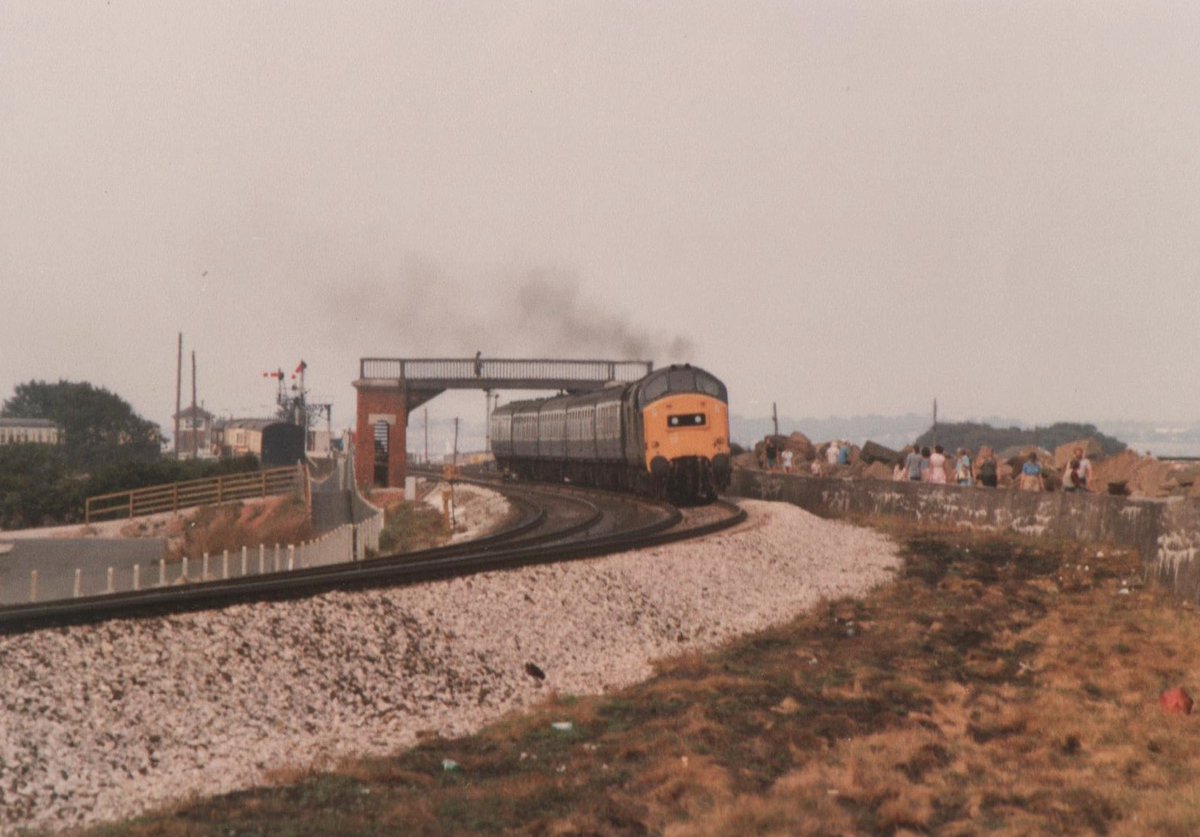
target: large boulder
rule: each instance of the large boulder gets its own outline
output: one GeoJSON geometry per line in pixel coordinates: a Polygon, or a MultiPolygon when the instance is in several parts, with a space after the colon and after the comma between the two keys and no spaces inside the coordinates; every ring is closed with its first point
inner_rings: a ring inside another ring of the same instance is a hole
{"type": "Polygon", "coordinates": [[[749,451],[733,456],[733,467],[740,469],[752,469],[758,467],[758,460],[754,451],[749,451]]]}
{"type": "Polygon", "coordinates": [[[1152,498],[1160,498],[1169,496],[1172,488],[1169,484],[1172,468],[1171,464],[1149,457],[1145,457],[1139,461],[1133,480],[1129,485],[1131,495],[1152,498]]]}
{"type": "Polygon", "coordinates": [[[1098,462],[1093,462],[1093,478],[1089,486],[1089,490],[1096,493],[1108,493],[1110,484],[1119,484],[1125,486],[1128,490],[1132,489],[1132,481],[1142,459],[1133,450],[1126,450],[1098,462]]]}
{"type": "Polygon", "coordinates": [[[860,456],[863,461],[869,464],[878,463],[882,463],[891,466],[903,461],[903,456],[898,452],[884,446],[878,444],[872,441],[867,441],[862,447],[860,456]]]}
{"type": "Polygon", "coordinates": [[[1007,448],[997,456],[997,460],[1006,462],[1014,473],[1020,472],[1030,453],[1036,453],[1038,462],[1043,471],[1054,468],[1054,454],[1036,445],[1025,445],[1007,448]]]}
{"type": "Polygon", "coordinates": [[[1171,464],[1148,456],[1142,457],[1132,450],[1127,450],[1094,464],[1093,469],[1094,477],[1089,489],[1097,493],[1118,493],[1137,497],[1162,498],[1180,492],[1181,482],[1175,478],[1175,472],[1182,470],[1171,464]]]}
{"type": "Polygon", "coordinates": [[[816,450],[813,444],[809,438],[799,431],[795,431],[786,437],[784,444],[786,448],[792,450],[797,462],[805,462],[813,460],[816,455],[816,450]]]}
{"type": "Polygon", "coordinates": [[[1172,477],[1176,484],[1182,487],[1193,487],[1200,482],[1200,465],[1192,464],[1176,465],[1173,470],[1172,477]]]}
{"type": "Polygon", "coordinates": [[[893,467],[882,461],[875,461],[865,467],[863,474],[865,478],[878,480],[891,481],[893,477],[893,467]]]}

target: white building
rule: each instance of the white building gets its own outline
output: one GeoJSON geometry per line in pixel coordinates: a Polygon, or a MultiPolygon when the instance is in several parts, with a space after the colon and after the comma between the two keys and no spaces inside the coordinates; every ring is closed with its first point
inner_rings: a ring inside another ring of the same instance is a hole
{"type": "Polygon", "coordinates": [[[32,418],[0,418],[0,444],[10,444],[31,443],[56,445],[63,441],[63,434],[61,428],[54,422],[46,419],[32,418]]]}

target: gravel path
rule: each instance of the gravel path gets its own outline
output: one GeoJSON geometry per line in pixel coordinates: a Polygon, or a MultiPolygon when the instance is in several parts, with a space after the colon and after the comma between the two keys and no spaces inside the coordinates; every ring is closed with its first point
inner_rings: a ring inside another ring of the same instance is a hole
{"type": "Polygon", "coordinates": [[[744,501],[751,519],[737,529],[697,542],[561,565],[534,567],[424,585],[354,593],[332,593],[297,602],[244,605],[175,617],[118,621],[0,639],[0,834],[25,825],[56,828],[124,817],[172,800],[263,783],[268,771],[322,763],[350,754],[383,754],[413,743],[419,730],[461,735],[544,696],[549,687],[564,693],[594,693],[645,679],[654,659],[715,645],[731,637],[785,620],[821,598],[856,594],[887,580],[898,561],[893,544],[874,532],[820,519],[789,505],[744,501]],[[542,685],[522,671],[532,661],[548,674],[542,685]]]}

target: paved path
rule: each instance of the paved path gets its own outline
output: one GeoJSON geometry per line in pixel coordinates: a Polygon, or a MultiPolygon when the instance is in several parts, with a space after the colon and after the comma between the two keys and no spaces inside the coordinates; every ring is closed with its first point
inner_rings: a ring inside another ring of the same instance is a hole
{"type": "MultiPolygon", "coordinates": [[[[12,543],[12,549],[6,553],[0,552],[0,606],[28,602],[30,597],[32,569],[38,571],[38,601],[46,601],[73,596],[75,569],[81,569],[81,594],[90,595],[106,592],[107,568],[114,567],[114,591],[124,591],[133,589],[133,567],[140,565],[140,583],[143,588],[156,585],[159,579],[159,566],[167,546],[164,538],[43,537],[47,534],[76,535],[81,529],[80,523],[44,530],[0,531],[0,543],[12,543]]],[[[329,476],[320,482],[313,481],[312,523],[316,534],[323,534],[353,521],[352,472],[345,457],[338,457],[329,476]]],[[[102,534],[115,534],[130,524],[127,519],[95,524],[102,534]]],[[[177,561],[166,568],[168,582],[175,582],[183,569],[177,561]]],[[[196,579],[201,571],[200,561],[191,561],[188,575],[196,579]]],[[[215,555],[209,572],[220,573],[220,557],[215,555]]],[[[240,572],[240,558],[233,558],[231,574],[240,572]]],[[[165,519],[175,515],[168,512],[144,520],[165,519]]],[[[257,567],[256,554],[252,566],[257,567]]]]}
{"type": "Polygon", "coordinates": [[[353,503],[351,493],[352,486],[349,482],[349,472],[346,466],[346,459],[339,457],[336,462],[334,472],[322,482],[312,482],[312,525],[314,531],[318,536],[353,521],[353,503]]]}
{"type": "Polygon", "coordinates": [[[12,550],[0,556],[0,605],[23,603],[29,601],[31,570],[38,570],[38,600],[43,601],[73,596],[75,568],[82,569],[81,582],[84,596],[105,591],[108,566],[114,567],[114,588],[119,591],[132,589],[133,565],[140,564],[143,587],[158,580],[158,564],[161,560],[166,546],[166,539],[35,539],[13,540],[12,550]]]}

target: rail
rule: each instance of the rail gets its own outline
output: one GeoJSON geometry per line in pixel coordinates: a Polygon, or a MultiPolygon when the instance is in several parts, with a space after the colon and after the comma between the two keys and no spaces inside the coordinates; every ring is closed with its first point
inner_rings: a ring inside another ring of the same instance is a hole
{"type": "Polygon", "coordinates": [[[303,465],[240,473],[155,486],[89,497],[85,504],[85,522],[89,524],[95,520],[138,516],[178,510],[186,507],[281,494],[304,490],[305,480],[303,465]]]}
{"type": "MultiPolygon", "coordinates": [[[[717,521],[701,521],[699,526],[678,526],[681,516],[678,512],[622,532],[561,539],[567,529],[554,533],[552,542],[531,548],[530,544],[545,540],[523,523],[508,531],[520,538],[507,544],[495,537],[422,551],[365,560],[371,541],[378,537],[382,515],[329,533],[322,544],[252,549],[206,556],[177,566],[158,561],[144,577],[134,564],[131,579],[117,578],[107,569],[102,587],[99,581],[86,584],[81,571],[76,569],[70,594],[43,602],[36,570],[31,576],[27,603],[0,607],[0,635],[49,625],[91,622],[106,618],[223,605],[235,601],[254,601],[305,596],[331,589],[352,589],[380,585],[405,584],[553,561],[579,559],[647,545],[656,545],[715,531],[742,521],[746,513],[730,505],[730,514],[717,521]],[[347,546],[358,547],[346,557],[347,546]]],[[[631,497],[567,488],[568,495],[605,495],[621,503],[633,501],[631,497]]],[[[501,488],[506,495],[538,493],[547,487],[528,489],[501,488]]]]}
{"type": "Polygon", "coordinates": [[[577,381],[581,383],[591,383],[612,381],[632,382],[650,373],[653,368],[653,361],[569,360],[541,359],[411,359],[361,358],[360,363],[360,379],[408,380],[413,381],[481,378],[493,381],[577,381]]]}

